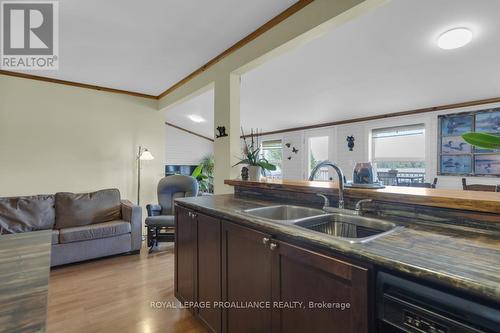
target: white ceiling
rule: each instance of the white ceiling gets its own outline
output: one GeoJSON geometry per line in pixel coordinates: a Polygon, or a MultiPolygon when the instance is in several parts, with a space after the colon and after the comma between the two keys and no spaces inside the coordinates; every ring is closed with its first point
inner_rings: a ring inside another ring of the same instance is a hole
{"type": "Polygon", "coordinates": [[[210,138],[214,138],[214,90],[211,89],[197,96],[166,111],[166,121],[181,127],[210,138]],[[189,119],[190,114],[202,117],[206,121],[197,123],[189,119]]]}
{"type": "Polygon", "coordinates": [[[297,0],[214,0],[210,1],[194,0],[151,0],[147,1],[127,0],[65,0],[59,1],[60,33],[60,62],[58,71],[38,71],[31,74],[95,85],[157,95],[183,78],[293,4],[297,0]]]}
{"type": "Polygon", "coordinates": [[[241,121],[245,128],[259,128],[267,131],[347,119],[500,96],[500,0],[394,0],[388,4],[317,39],[300,48],[272,60],[242,77],[241,100],[241,121]],[[444,51],[438,48],[435,42],[439,34],[455,26],[466,26],[473,30],[474,38],[470,44],[460,49],[444,51]]]}

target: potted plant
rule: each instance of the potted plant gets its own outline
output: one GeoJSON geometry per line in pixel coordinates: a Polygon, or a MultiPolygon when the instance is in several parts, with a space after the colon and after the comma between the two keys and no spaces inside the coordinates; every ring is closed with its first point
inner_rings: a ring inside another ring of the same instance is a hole
{"type": "Polygon", "coordinates": [[[261,157],[260,153],[261,147],[260,149],[259,135],[256,129],[255,134],[252,128],[248,142],[247,138],[242,127],[242,136],[244,143],[244,145],[242,150],[243,156],[238,163],[237,163],[232,167],[239,165],[247,165],[248,169],[248,175],[250,181],[259,181],[261,177],[263,170],[276,171],[276,166],[270,163],[264,158],[261,157]]]}
{"type": "Polygon", "coordinates": [[[208,155],[203,157],[199,165],[196,167],[191,176],[197,180],[199,184],[200,193],[204,194],[209,193],[213,193],[213,187],[214,159],[213,155],[208,155]]]}

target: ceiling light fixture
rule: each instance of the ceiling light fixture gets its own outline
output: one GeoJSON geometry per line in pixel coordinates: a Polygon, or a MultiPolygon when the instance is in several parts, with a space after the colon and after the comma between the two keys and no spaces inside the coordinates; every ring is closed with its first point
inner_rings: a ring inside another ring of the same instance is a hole
{"type": "Polygon", "coordinates": [[[470,29],[461,27],[462,28],[455,28],[447,31],[441,34],[438,39],[437,43],[440,48],[446,50],[456,49],[464,46],[468,44],[472,39],[472,33],[470,29]]]}
{"type": "Polygon", "coordinates": [[[200,116],[195,114],[190,114],[192,115],[188,115],[188,118],[192,121],[198,123],[205,122],[206,120],[204,118],[200,116]]]}

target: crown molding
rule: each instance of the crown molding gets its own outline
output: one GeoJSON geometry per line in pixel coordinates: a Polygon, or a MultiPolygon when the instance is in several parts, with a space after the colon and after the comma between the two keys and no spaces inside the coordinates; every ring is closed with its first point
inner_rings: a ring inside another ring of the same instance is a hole
{"type": "Polygon", "coordinates": [[[135,92],[105,87],[94,85],[75,82],[45,77],[15,72],[10,71],[0,70],[0,74],[3,75],[21,78],[34,80],[52,83],[65,85],[82,88],[114,93],[130,95],[137,97],[145,98],[150,99],[158,99],[158,96],[151,95],[135,92]]]}

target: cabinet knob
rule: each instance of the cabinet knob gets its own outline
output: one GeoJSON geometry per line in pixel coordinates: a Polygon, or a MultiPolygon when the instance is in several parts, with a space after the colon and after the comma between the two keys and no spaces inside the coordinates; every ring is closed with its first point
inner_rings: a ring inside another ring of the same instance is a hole
{"type": "Polygon", "coordinates": [[[277,247],[278,249],[278,244],[273,242],[272,243],[271,242],[269,246],[270,248],[270,249],[274,251],[277,247]]]}
{"type": "Polygon", "coordinates": [[[270,239],[266,237],[265,236],[262,240],[262,242],[265,246],[266,245],[270,242],[270,239]]]}
{"type": "Polygon", "coordinates": [[[192,217],[192,212],[189,211],[188,214],[189,217],[192,217]]]}

